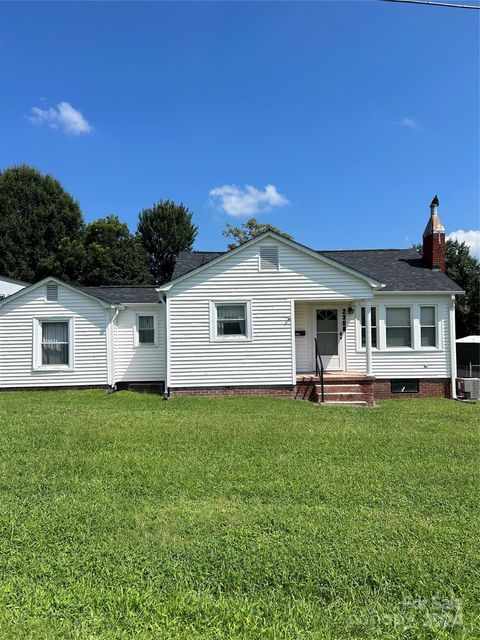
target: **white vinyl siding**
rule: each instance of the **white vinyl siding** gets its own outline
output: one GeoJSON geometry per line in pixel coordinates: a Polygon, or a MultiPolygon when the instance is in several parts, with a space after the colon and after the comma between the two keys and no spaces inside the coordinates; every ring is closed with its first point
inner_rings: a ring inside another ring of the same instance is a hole
{"type": "MultiPolygon", "coordinates": [[[[295,339],[292,328],[292,300],[333,300],[344,301],[371,297],[371,288],[365,281],[334,266],[316,259],[293,247],[273,240],[268,244],[277,244],[281,258],[278,271],[259,271],[259,244],[254,244],[192,275],[173,287],[169,293],[170,387],[293,384],[294,341],[297,346],[297,358],[303,357],[300,339],[295,339]],[[210,301],[240,302],[247,299],[251,302],[252,336],[251,341],[212,341],[210,335],[210,301]]],[[[306,339],[303,353],[307,352],[306,339]]]]}
{"type": "Polygon", "coordinates": [[[0,308],[0,387],[38,387],[104,385],[108,384],[107,367],[107,343],[106,339],[107,317],[106,309],[102,304],[78,291],[59,285],[59,302],[46,302],[46,285],[42,285],[11,301],[7,301],[0,308]],[[73,349],[74,357],[73,367],[69,365],[68,369],[42,367],[36,359],[34,338],[35,326],[40,326],[42,321],[75,322],[75,343],[69,346],[73,349]]]}
{"type": "Polygon", "coordinates": [[[165,381],[166,369],[165,308],[163,304],[141,305],[130,304],[127,309],[120,310],[115,320],[114,329],[115,375],[116,382],[156,382],[165,381]],[[155,330],[154,343],[139,343],[137,332],[140,317],[152,317],[155,330]]]}
{"type": "Polygon", "coordinates": [[[295,305],[295,330],[305,332],[305,335],[295,336],[296,358],[296,372],[311,372],[314,366],[313,361],[312,330],[312,308],[310,303],[306,302],[297,302],[295,305]]]}
{"type": "MultiPolygon", "coordinates": [[[[450,378],[450,340],[449,319],[450,295],[425,294],[421,295],[395,294],[377,294],[374,304],[377,308],[378,337],[379,348],[372,351],[373,374],[379,379],[392,378],[450,378]],[[386,308],[394,306],[411,308],[412,328],[412,348],[387,348],[385,339],[386,321],[386,308]],[[420,308],[424,306],[435,307],[437,331],[437,346],[429,348],[421,346],[420,308]]],[[[360,309],[362,305],[357,304],[356,321],[347,323],[347,369],[366,372],[365,349],[361,347],[361,313],[360,309]]]]}

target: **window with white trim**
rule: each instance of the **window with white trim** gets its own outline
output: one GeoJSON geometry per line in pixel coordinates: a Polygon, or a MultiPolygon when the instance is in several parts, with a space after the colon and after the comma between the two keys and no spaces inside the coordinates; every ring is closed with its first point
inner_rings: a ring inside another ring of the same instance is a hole
{"type": "Polygon", "coordinates": [[[155,315],[137,315],[137,325],[138,345],[151,345],[156,343],[155,326],[155,315]]]}
{"type": "Polygon", "coordinates": [[[386,307],[386,320],[385,324],[386,330],[386,348],[405,348],[412,347],[412,338],[411,311],[410,307],[386,307]]]}
{"type": "MultiPolygon", "coordinates": [[[[371,311],[371,326],[372,348],[378,348],[377,339],[377,308],[372,306],[371,311]]],[[[361,308],[361,344],[362,348],[366,348],[366,309],[363,305],[361,308]]]]}
{"type": "Polygon", "coordinates": [[[250,301],[238,301],[226,302],[211,302],[211,339],[216,340],[251,340],[250,301]]]}
{"type": "Polygon", "coordinates": [[[228,336],[237,335],[246,337],[246,305],[243,303],[239,304],[216,304],[217,318],[217,336],[228,336]]]}
{"type": "Polygon", "coordinates": [[[41,324],[41,366],[69,366],[69,321],[58,321],[52,322],[44,320],[41,324]]]}
{"type": "Polygon", "coordinates": [[[435,306],[420,306],[420,313],[421,341],[421,347],[430,347],[434,348],[437,347],[437,337],[436,314],[436,310],[435,306]]]}
{"type": "Polygon", "coordinates": [[[265,245],[260,247],[260,271],[278,271],[279,267],[279,250],[277,246],[273,245],[265,245]]]}
{"type": "Polygon", "coordinates": [[[56,371],[74,371],[74,318],[56,317],[50,317],[46,318],[33,318],[33,370],[56,371]]]}

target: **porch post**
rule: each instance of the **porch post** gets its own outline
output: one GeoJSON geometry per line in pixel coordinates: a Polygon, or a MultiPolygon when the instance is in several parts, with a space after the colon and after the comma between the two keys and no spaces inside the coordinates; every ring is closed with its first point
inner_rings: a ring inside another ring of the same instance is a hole
{"type": "Polygon", "coordinates": [[[373,373],[372,362],[372,344],[371,321],[371,313],[372,305],[371,300],[366,300],[365,306],[366,334],[366,372],[370,377],[373,373]]]}

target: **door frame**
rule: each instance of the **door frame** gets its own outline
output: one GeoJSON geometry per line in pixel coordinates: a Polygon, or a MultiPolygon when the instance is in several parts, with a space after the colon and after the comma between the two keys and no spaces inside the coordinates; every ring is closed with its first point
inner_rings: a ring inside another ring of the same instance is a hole
{"type": "Polygon", "coordinates": [[[338,303],[320,303],[314,303],[313,306],[311,319],[312,325],[312,331],[311,350],[313,366],[311,370],[315,370],[315,339],[317,336],[317,310],[334,309],[337,311],[337,333],[340,337],[338,344],[339,368],[326,367],[325,371],[345,371],[346,355],[346,335],[343,331],[343,322],[342,313],[345,305],[338,306],[338,303]]]}

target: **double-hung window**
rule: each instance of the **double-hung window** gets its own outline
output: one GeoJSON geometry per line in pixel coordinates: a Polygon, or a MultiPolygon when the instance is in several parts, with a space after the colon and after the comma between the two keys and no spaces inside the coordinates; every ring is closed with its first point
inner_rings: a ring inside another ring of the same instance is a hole
{"type": "Polygon", "coordinates": [[[48,366],[52,365],[63,366],[69,366],[69,325],[68,321],[57,321],[53,322],[45,321],[41,323],[41,366],[48,366]]]}
{"type": "Polygon", "coordinates": [[[212,303],[212,339],[216,340],[241,339],[250,339],[250,302],[238,302],[216,302],[212,303]]]}
{"type": "Polygon", "coordinates": [[[33,323],[33,369],[37,370],[54,371],[58,370],[65,371],[74,371],[74,318],[50,317],[48,318],[34,318],[33,323]]]}
{"type": "Polygon", "coordinates": [[[218,304],[216,308],[217,310],[217,336],[230,336],[235,335],[242,336],[246,336],[246,304],[218,304]]]}
{"type": "MultiPolygon", "coordinates": [[[[371,307],[371,325],[372,347],[377,349],[377,311],[376,307],[371,307]]],[[[366,348],[366,312],[365,307],[361,307],[361,344],[362,348],[366,348]]]]}
{"type": "Polygon", "coordinates": [[[386,307],[386,348],[405,348],[412,347],[412,338],[411,311],[410,307],[386,307]]]}
{"type": "Polygon", "coordinates": [[[421,343],[421,347],[437,347],[436,322],[436,310],[434,306],[421,306],[420,309],[421,343]]]}
{"type": "Polygon", "coordinates": [[[155,315],[137,315],[137,339],[139,345],[153,345],[156,343],[155,326],[155,315]]]}

